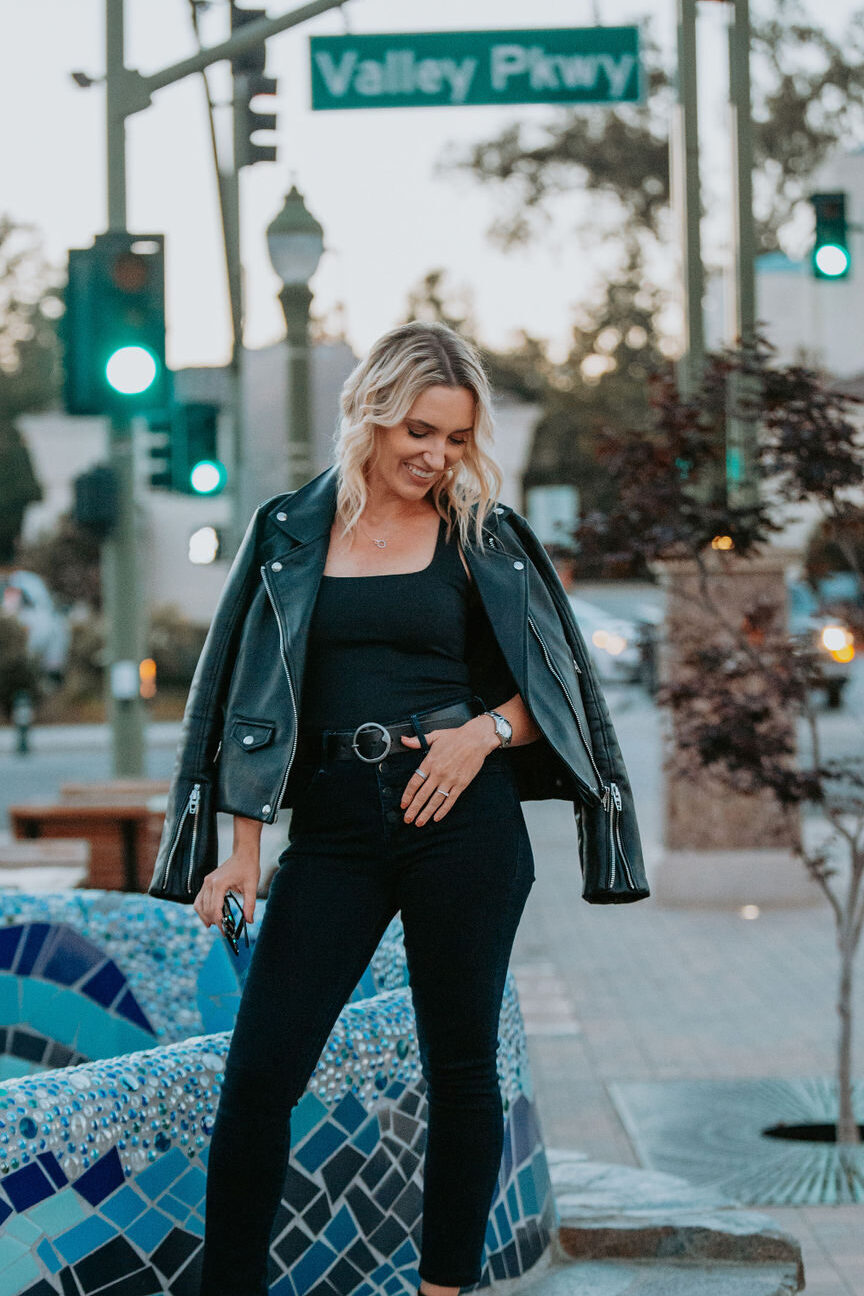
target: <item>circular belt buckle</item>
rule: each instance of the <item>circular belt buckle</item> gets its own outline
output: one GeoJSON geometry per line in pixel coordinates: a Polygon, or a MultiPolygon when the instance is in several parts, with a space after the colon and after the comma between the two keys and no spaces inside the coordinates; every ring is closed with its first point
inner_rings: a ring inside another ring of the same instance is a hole
{"type": "Polygon", "coordinates": [[[386,727],[376,722],[365,722],[355,729],[351,744],[355,754],[360,760],[369,763],[377,763],[381,761],[389,754],[392,743],[391,735],[386,727]],[[363,730],[378,730],[386,745],[383,753],[372,757],[365,756],[360,751],[358,745],[358,737],[363,730]]]}

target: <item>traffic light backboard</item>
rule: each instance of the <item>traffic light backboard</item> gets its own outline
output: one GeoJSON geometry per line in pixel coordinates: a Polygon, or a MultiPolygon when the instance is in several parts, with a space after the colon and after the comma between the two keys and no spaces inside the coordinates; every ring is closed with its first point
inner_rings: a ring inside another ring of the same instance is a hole
{"type": "Polygon", "coordinates": [[[815,236],[812,259],[814,277],[834,280],[847,277],[851,269],[851,259],[846,211],[846,194],[842,192],[813,194],[809,197],[814,209],[815,221],[815,236]]]}
{"type": "Polygon", "coordinates": [[[62,335],[64,347],[64,402],[68,413],[92,415],[141,412],[165,405],[168,388],[165,359],[164,243],[163,235],[138,235],[116,231],[97,236],[91,248],[70,250],[62,335]]]}

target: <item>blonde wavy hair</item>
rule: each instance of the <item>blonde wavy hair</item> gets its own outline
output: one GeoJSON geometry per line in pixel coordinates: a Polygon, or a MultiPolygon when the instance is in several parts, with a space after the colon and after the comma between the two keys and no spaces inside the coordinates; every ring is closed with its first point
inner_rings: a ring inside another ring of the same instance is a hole
{"type": "Polygon", "coordinates": [[[433,504],[447,523],[447,539],[455,525],[463,546],[467,546],[472,515],[477,543],[482,546],[482,525],[501,489],[502,474],[490,451],[493,440],[492,392],[477,348],[444,323],[414,321],[397,326],[380,337],[346,379],[340,395],[341,414],[335,438],[338,475],[337,512],[348,535],[354,528],[367,502],[366,468],[374,454],[380,427],[393,427],[403,420],[417,397],[430,386],[467,387],[475,397],[474,425],[463,456],[451,476],[440,479],[432,489],[433,504]]]}

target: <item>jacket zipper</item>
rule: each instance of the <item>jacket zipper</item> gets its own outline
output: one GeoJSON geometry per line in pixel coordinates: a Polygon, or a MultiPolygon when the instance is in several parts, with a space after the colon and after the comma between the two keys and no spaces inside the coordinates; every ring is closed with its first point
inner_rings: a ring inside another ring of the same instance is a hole
{"type": "Polygon", "coordinates": [[[551,655],[532,617],[529,615],[528,619],[529,625],[542,649],[547,665],[558,681],[567,700],[576,723],[580,736],[605,798],[606,784],[596,764],[590,745],[587,740],[580,718],[566,683],[552,660],[551,655]]]}
{"type": "Polygon", "coordinates": [[[190,846],[189,861],[186,883],[187,892],[192,892],[192,881],[195,859],[195,849],[199,823],[198,812],[200,800],[200,784],[193,785],[188,804],[188,814],[195,819],[190,846]]]}
{"type": "MultiPolygon", "coordinates": [[[[622,799],[617,783],[611,781],[610,786],[612,795],[613,809],[612,819],[613,835],[613,841],[611,849],[614,857],[614,845],[617,841],[622,867],[630,887],[635,890],[635,884],[623,845],[620,833],[620,823],[619,816],[622,805],[622,799]]],[[[614,878],[614,864],[613,866],[613,880],[614,878]]]]}
{"type": "Polygon", "coordinates": [[[195,783],[189,795],[178,825],[172,843],[166,856],[156,886],[161,887],[164,883],[170,865],[176,851],[185,821],[188,815],[193,815],[197,813],[198,806],[200,799],[200,783],[195,783]]]}
{"type": "Polygon", "coordinates": [[[294,720],[294,726],[291,748],[278,793],[272,804],[277,818],[296,750],[299,720],[295,694],[288,661],[282,626],[275,600],[267,578],[266,566],[261,566],[262,577],[276,620],[280,643],[280,653],[288,681],[294,720]]]}

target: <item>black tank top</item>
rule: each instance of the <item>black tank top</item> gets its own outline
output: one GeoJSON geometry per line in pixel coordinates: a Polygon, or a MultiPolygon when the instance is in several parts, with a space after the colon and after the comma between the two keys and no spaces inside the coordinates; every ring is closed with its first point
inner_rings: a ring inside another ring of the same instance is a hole
{"type": "Polygon", "coordinates": [[[322,577],[311,621],[300,711],[300,726],[307,731],[350,729],[369,719],[388,724],[406,719],[411,713],[472,697],[466,656],[466,633],[470,584],[458,552],[455,533],[445,542],[445,521],[441,518],[433,559],[428,566],[416,572],[358,577],[322,577]]]}

